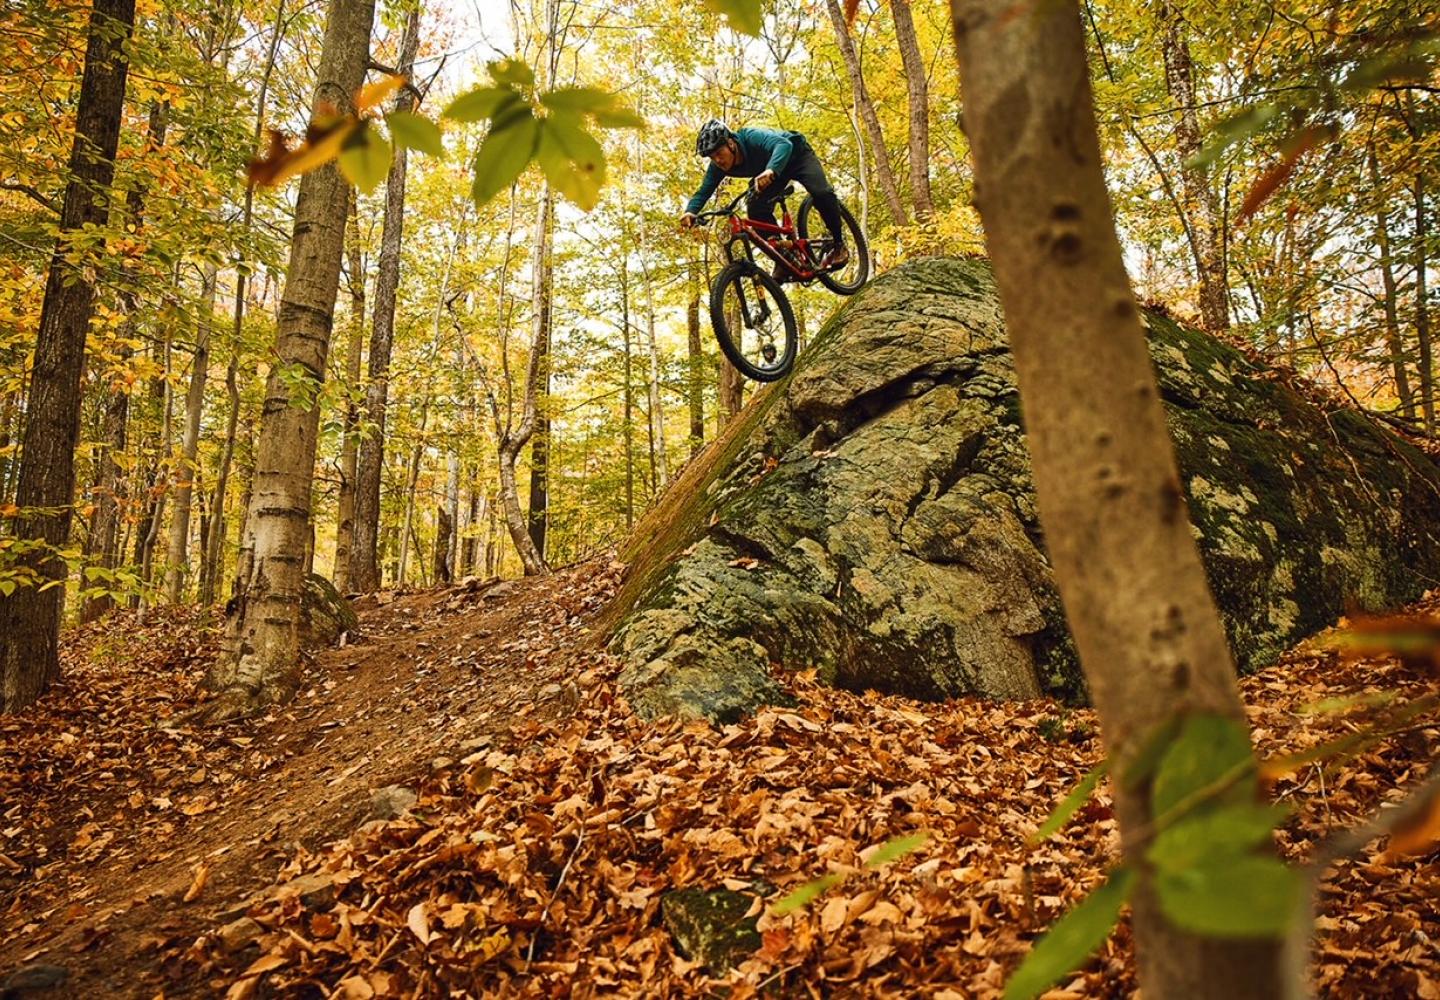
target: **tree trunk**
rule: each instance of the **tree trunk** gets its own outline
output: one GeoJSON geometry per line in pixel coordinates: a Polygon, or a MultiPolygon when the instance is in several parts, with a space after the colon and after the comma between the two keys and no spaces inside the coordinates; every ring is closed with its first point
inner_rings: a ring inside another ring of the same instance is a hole
{"type": "Polygon", "coordinates": [[[914,26],[910,0],[893,0],[890,5],[907,82],[909,122],[909,171],[915,219],[923,222],[933,217],[934,211],[929,179],[928,74],[914,26]]]}
{"type": "Polygon", "coordinates": [[[623,435],[625,450],[626,488],[626,533],[633,529],[635,506],[633,362],[629,301],[628,268],[628,255],[622,255],[619,273],[621,297],[621,323],[623,339],[623,435]]]}
{"type": "Polygon", "coordinates": [[[522,416],[518,425],[502,424],[496,401],[491,397],[492,413],[497,429],[500,493],[506,524],[526,575],[543,575],[549,572],[544,559],[530,534],[526,516],[519,499],[516,468],[520,453],[536,431],[540,375],[545,358],[540,348],[548,318],[544,302],[548,294],[545,260],[548,249],[549,221],[553,195],[547,183],[542,186],[536,216],[532,246],[532,340],[523,393],[522,416]]]}
{"type": "Polygon", "coordinates": [[[359,399],[365,308],[365,277],[359,239],[357,196],[352,195],[347,224],[350,306],[350,324],[346,363],[346,407],[340,467],[341,478],[338,502],[334,581],[336,589],[342,594],[349,593],[351,584],[351,555],[354,535],[356,480],[359,446],[359,399]]]}
{"type": "MultiPolygon", "coordinates": [[[[319,416],[315,402],[323,382],[340,267],[349,189],[334,163],[303,175],[296,202],[290,257],[277,325],[276,364],[268,380],[256,455],[252,497],[242,540],[238,586],[227,623],[225,653],[210,671],[208,683],[223,694],[206,713],[211,722],[251,713],[266,704],[289,698],[298,683],[300,610],[307,544],[310,537],[310,505],[319,416]],[[303,373],[305,388],[296,394],[294,372],[303,373]]],[[[322,114],[327,107],[351,109],[369,61],[369,43],[375,0],[336,0],[330,10],[321,57],[312,115],[322,114]]]]}
{"type": "MultiPolygon", "coordinates": [[[[396,585],[403,588],[408,573],[410,541],[414,532],[414,516],[416,508],[416,493],[419,475],[425,448],[424,443],[430,399],[427,395],[422,405],[420,424],[416,442],[412,451],[406,482],[405,500],[400,538],[399,564],[396,585]]],[[[417,557],[423,565],[424,554],[417,545],[417,557]]]]}
{"type": "Polygon", "coordinates": [[[1382,281],[1386,344],[1390,357],[1395,390],[1402,415],[1412,419],[1415,414],[1415,406],[1405,362],[1405,355],[1399,327],[1397,285],[1394,272],[1385,199],[1376,150],[1372,142],[1368,150],[1368,164],[1372,189],[1377,200],[1376,213],[1376,240],[1382,281]]]}
{"type": "Polygon", "coordinates": [[[1425,208],[1425,177],[1417,171],[1414,182],[1415,224],[1415,321],[1419,354],[1420,405],[1426,433],[1433,436],[1435,432],[1434,387],[1433,356],[1429,325],[1427,281],[1427,246],[1428,232],[1425,208]]]}
{"type": "Polygon", "coordinates": [[[217,269],[212,265],[205,273],[191,378],[186,401],[186,421],[182,442],[181,466],[177,471],[175,506],[171,521],[167,560],[166,590],[169,603],[179,605],[189,570],[190,511],[195,482],[199,475],[198,455],[200,427],[209,362],[210,341],[216,295],[217,269]]]}
{"type": "MultiPolygon", "coordinates": [[[[398,287],[407,169],[406,150],[396,147],[387,179],[386,202],[377,273],[368,366],[368,384],[365,406],[365,420],[371,426],[359,446],[350,575],[351,586],[358,592],[372,592],[380,587],[380,573],[376,549],[379,530],[381,473],[383,466],[389,368],[393,348],[395,303],[398,287]]],[[[402,40],[399,73],[409,76],[418,46],[419,5],[410,14],[402,40]]],[[[394,101],[396,111],[410,111],[413,105],[412,93],[406,88],[401,90],[394,101]]]]}
{"type": "MultiPolygon", "coordinates": [[[[120,518],[125,500],[127,475],[117,456],[123,454],[127,446],[130,386],[111,386],[106,400],[102,434],[103,449],[97,460],[100,467],[95,502],[93,561],[104,570],[113,570],[119,565],[122,548],[119,543],[120,518]]],[[[164,144],[168,123],[168,105],[156,101],[150,108],[146,149],[147,155],[155,155],[164,144]]],[[[139,235],[144,225],[145,184],[138,183],[127,193],[125,211],[132,230],[139,235]]],[[[80,611],[80,622],[85,623],[97,619],[115,605],[110,592],[85,600],[80,611]]],[[[134,292],[122,293],[127,341],[136,336],[134,311],[137,305],[134,292]]],[[[134,352],[127,342],[120,348],[121,362],[128,362],[134,352]]],[[[4,502],[4,492],[0,489],[0,502],[4,502]]]]}
{"type": "Polygon", "coordinates": [[[688,357],[687,381],[689,416],[690,453],[693,457],[703,447],[705,435],[704,414],[704,358],[702,345],[700,312],[701,292],[698,268],[692,265],[689,272],[690,295],[687,304],[688,357]]]}
{"type": "MultiPolygon", "coordinates": [[[[528,501],[528,532],[537,552],[543,561],[546,550],[549,504],[551,439],[550,406],[553,277],[551,259],[551,213],[547,207],[541,224],[542,230],[537,233],[535,252],[537,259],[531,266],[540,270],[532,282],[535,338],[532,348],[538,362],[538,376],[535,429],[531,444],[530,490],[528,501]]],[[[548,205],[548,199],[541,199],[548,205]]]]}
{"type": "Polygon", "coordinates": [[[10,597],[0,596],[0,712],[13,712],[30,705],[59,676],[58,641],[68,567],[56,553],[69,539],[75,477],[75,458],[81,419],[81,390],[86,338],[93,311],[94,283],[86,267],[71,262],[73,235],[85,227],[104,227],[107,218],[129,65],[123,50],[134,28],[135,0],[93,0],[69,171],[55,251],[49,266],[42,304],[22,440],[16,506],[47,509],[16,521],[15,538],[44,545],[17,563],[34,574],[33,584],[19,587],[10,597]]]}
{"type": "MultiPolygon", "coordinates": [[[[1104,179],[1077,4],[1049,3],[1010,17],[987,0],[952,0],[954,33],[981,213],[1017,368],[1036,491],[1047,548],[1115,773],[1124,774],[1156,727],[1181,713],[1204,712],[1244,721],[1229,652],[1193,537],[1140,318],[1129,286],[1104,179]]],[[[1146,996],[1233,999],[1278,997],[1282,991],[1280,941],[1202,939],[1171,925],[1156,902],[1144,853],[1153,834],[1148,782],[1112,782],[1125,855],[1140,872],[1133,901],[1140,983],[1146,996]]]]}
{"type": "Polygon", "coordinates": [[[1228,283],[1218,220],[1218,201],[1205,167],[1190,165],[1202,148],[1193,75],[1193,66],[1186,33],[1185,19],[1174,0],[1161,0],[1162,42],[1168,92],[1175,103],[1178,114],[1175,130],[1192,245],[1200,288],[1201,310],[1205,328],[1213,333],[1229,330],[1228,283]]]}
{"type": "Polygon", "coordinates": [[[872,102],[864,81],[858,57],[843,14],[836,0],[825,0],[825,5],[837,38],[837,42],[850,79],[855,107],[865,126],[873,154],[871,159],[894,224],[902,226],[909,224],[891,164],[887,146],[872,102]]]}
{"type": "Polygon", "coordinates": [[[648,394],[649,426],[655,488],[657,495],[670,480],[670,470],[664,430],[663,409],[660,390],[661,365],[655,331],[655,306],[651,274],[642,236],[641,251],[641,265],[644,284],[646,321],[646,337],[649,361],[648,394]]]}
{"type": "MultiPolygon", "coordinates": [[[[239,419],[240,399],[237,381],[239,356],[247,298],[248,278],[246,268],[237,268],[232,327],[232,352],[226,375],[227,398],[229,403],[226,434],[213,498],[209,533],[205,541],[200,600],[203,606],[214,602],[224,568],[224,552],[226,499],[239,419]]],[[[266,62],[261,74],[256,102],[256,120],[253,135],[257,147],[264,129],[269,86],[285,24],[285,2],[281,0],[277,5],[266,62]]],[[[247,187],[242,214],[242,232],[248,233],[253,219],[253,188],[247,187]]],[[[241,509],[248,509],[248,488],[241,509]]]]}
{"type": "Polygon", "coordinates": [[[437,584],[451,584],[453,577],[450,551],[454,522],[445,504],[437,505],[437,530],[433,560],[433,578],[437,584]]]}

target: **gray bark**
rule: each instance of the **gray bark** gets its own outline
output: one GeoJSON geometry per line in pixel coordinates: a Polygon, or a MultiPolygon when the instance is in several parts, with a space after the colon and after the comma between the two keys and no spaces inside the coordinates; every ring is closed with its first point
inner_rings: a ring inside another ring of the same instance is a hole
{"type": "Polygon", "coordinates": [[[350,326],[345,369],[347,398],[340,466],[340,485],[338,501],[334,580],[335,587],[342,594],[349,592],[351,579],[351,559],[354,531],[356,484],[359,444],[359,409],[356,398],[360,390],[365,304],[365,277],[359,241],[357,198],[352,196],[347,224],[350,306],[350,326]]]}
{"type": "Polygon", "coordinates": [[[73,234],[86,227],[106,224],[129,65],[123,49],[134,28],[135,0],[96,0],[91,12],[74,136],[55,252],[50,262],[43,299],[21,447],[16,503],[21,508],[45,508],[45,512],[17,520],[14,537],[45,546],[18,563],[36,574],[35,581],[0,599],[0,712],[13,712],[30,705],[59,677],[58,640],[68,568],[55,553],[69,538],[75,477],[75,455],[81,420],[81,385],[86,337],[93,311],[94,280],[66,260],[73,234]],[[40,586],[53,580],[62,582],[43,591],[40,586]]]}
{"type": "Polygon", "coordinates": [[[186,400],[186,418],[175,495],[175,506],[171,521],[167,559],[166,591],[169,604],[180,604],[189,569],[190,512],[195,483],[199,475],[198,453],[200,427],[209,363],[210,343],[216,295],[217,269],[211,265],[205,273],[191,377],[186,400]]]}
{"type": "MultiPolygon", "coordinates": [[[[311,534],[310,505],[320,409],[314,403],[324,379],[340,265],[349,188],[333,162],[306,174],[300,180],[290,254],[277,325],[276,364],[268,380],[258,441],[250,506],[243,532],[237,590],[226,628],[225,651],[210,672],[208,683],[223,694],[205,713],[213,721],[251,713],[266,704],[289,698],[298,683],[301,605],[307,548],[311,534]]],[[[369,43],[374,14],[374,0],[335,0],[328,17],[312,113],[318,115],[325,106],[351,110],[369,61],[369,43]]]]}
{"type": "Polygon", "coordinates": [[[893,0],[890,4],[907,83],[909,122],[909,170],[912,200],[916,219],[923,222],[934,216],[934,209],[929,180],[928,75],[914,26],[910,0],[893,0]]]}
{"type": "Polygon", "coordinates": [[[1193,70],[1184,17],[1174,0],[1159,0],[1163,35],[1162,42],[1168,92],[1175,103],[1178,115],[1175,130],[1185,201],[1184,209],[1189,221],[1190,240],[1200,286],[1200,305],[1205,328],[1211,333],[1229,329],[1228,284],[1219,222],[1220,216],[1218,200],[1206,167],[1189,165],[1202,149],[1193,70]]]}
{"type": "Polygon", "coordinates": [[[856,111],[864,124],[873,153],[871,159],[893,222],[897,225],[908,225],[908,219],[895,177],[885,140],[871,99],[865,84],[860,63],[843,14],[836,0],[825,0],[825,5],[837,38],[837,42],[850,80],[856,111]]]}
{"type": "MultiPolygon", "coordinates": [[[[381,581],[377,552],[379,532],[381,475],[384,462],[384,446],[390,358],[393,350],[395,301],[399,282],[400,249],[403,233],[407,162],[405,149],[396,148],[387,179],[385,211],[376,280],[365,409],[367,432],[359,447],[353,536],[350,560],[351,586],[360,593],[378,590],[381,581]]],[[[405,76],[410,73],[418,46],[419,7],[411,12],[401,44],[401,54],[397,70],[405,76]]],[[[413,94],[405,87],[395,98],[395,110],[408,111],[413,108],[413,94]]]]}
{"type": "MultiPolygon", "coordinates": [[[[1041,520],[1056,579],[1109,753],[1118,773],[1123,773],[1158,724],[1183,712],[1205,712],[1244,721],[1233,664],[1193,536],[1143,329],[1124,267],[1104,179],[1078,6],[1070,2],[1045,5],[1009,18],[985,0],[951,0],[967,127],[976,169],[977,198],[1015,355],[1041,520]]],[[[1113,786],[1125,853],[1141,872],[1133,902],[1140,984],[1148,996],[1234,999],[1275,997],[1283,991],[1281,942],[1199,938],[1170,924],[1155,899],[1144,855],[1152,830],[1148,789],[1117,781],[1113,786]]]]}

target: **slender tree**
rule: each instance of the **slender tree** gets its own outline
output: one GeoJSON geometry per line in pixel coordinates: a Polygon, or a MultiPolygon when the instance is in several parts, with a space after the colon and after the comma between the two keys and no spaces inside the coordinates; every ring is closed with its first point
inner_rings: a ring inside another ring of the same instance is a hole
{"type": "Polygon", "coordinates": [[[16,503],[23,513],[16,526],[15,537],[38,545],[19,564],[36,574],[33,582],[0,599],[0,712],[16,711],[32,703],[59,675],[58,640],[68,568],[59,551],[69,539],[75,478],[75,456],[81,421],[81,387],[86,338],[93,311],[95,281],[82,261],[90,255],[81,249],[92,236],[81,231],[106,225],[129,66],[125,48],[134,28],[135,0],[93,0],[69,168],[55,251],[50,262],[43,298],[22,438],[16,503]]]}
{"type": "Polygon", "coordinates": [[[209,365],[211,333],[216,295],[217,269],[211,264],[204,274],[190,384],[187,391],[184,428],[170,531],[166,565],[166,589],[168,602],[179,604],[189,569],[190,514],[195,482],[199,474],[198,454],[201,417],[209,365]]]}
{"type": "Polygon", "coordinates": [[[872,151],[871,160],[893,222],[898,225],[908,225],[908,219],[894,174],[889,154],[874,106],[865,83],[860,62],[843,13],[837,0],[825,0],[825,4],[851,84],[854,104],[857,112],[864,124],[872,151]]]}
{"type": "MultiPolygon", "coordinates": [[[[376,551],[379,537],[381,472],[383,468],[390,365],[394,342],[395,305],[400,275],[400,254],[404,221],[407,168],[406,149],[397,146],[387,177],[385,209],[375,287],[372,327],[368,359],[368,382],[365,406],[366,434],[361,438],[357,464],[354,521],[349,582],[356,591],[370,592],[378,589],[382,580],[376,551]]],[[[402,38],[398,73],[410,75],[419,41],[419,5],[411,9],[402,38]]],[[[394,98],[396,111],[410,111],[413,106],[413,93],[407,86],[394,98]]]]}
{"type": "Polygon", "coordinates": [[[1415,406],[1405,362],[1405,354],[1400,332],[1398,313],[1398,296],[1389,231],[1387,207],[1387,193],[1381,181],[1378,154],[1372,141],[1367,150],[1367,164],[1376,204],[1376,245],[1379,256],[1378,262],[1381,274],[1386,345],[1391,363],[1392,376],[1402,415],[1408,418],[1414,418],[1415,406]]]}
{"type": "Polygon", "coordinates": [[[915,219],[922,221],[930,219],[934,214],[929,172],[929,108],[927,67],[921,52],[913,20],[910,0],[892,0],[890,5],[905,74],[908,96],[909,173],[915,219]]]}
{"type": "Polygon", "coordinates": [[[334,584],[342,594],[350,591],[359,441],[359,416],[358,395],[361,375],[365,304],[365,279],[358,221],[358,198],[351,197],[346,236],[350,301],[349,336],[346,359],[346,403],[340,466],[340,485],[338,503],[335,554],[334,584]]]}
{"type": "Polygon", "coordinates": [[[1206,167],[1195,164],[1202,147],[1194,80],[1194,72],[1184,15],[1175,0],[1159,0],[1163,55],[1168,93],[1176,105],[1175,132],[1185,198],[1184,204],[1200,288],[1201,312],[1205,328],[1212,333],[1229,329],[1228,286],[1218,201],[1206,167]]]}
{"type": "MultiPolygon", "coordinates": [[[[267,381],[249,512],[244,526],[237,591],[227,623],[225,651],[209,673],[209,685],[223,693],[205,713],[212,721],[247,714],[267,703],[285,699],[294,691],[299,663],[299,627],[307,549],[311,538],[310,507],[319,416],[317,401],[324,376],[339,275],[349,189],[333,162],[302,176],[297,197],[290,256],[277,324],[276,362],[267,381]]],[[[329,108],[352,109],[368,64],[375,0],[335,0],[329,12],[311,115],[327,114],[329,108]]]]}
{"type": "MultiPolygon", "coordinates": [[[[1104,179],[1078,5],[1071,2],[1046,3],[1015,16],[986,0],[952,0],[953,27],[980,208],[1017,369],[1040,514],[1056,579],[1116,775],[1126,773],[1160,722],[1192,711],[1244,721],[1230,654],[1192,533],[1140,318],[1128,281],[1104,179]]],[[[1132,898],[1141,987],[1148,996],[1241,999],[1280,996],[1282,948],[1277,940],[1223,940],[1189,934],[1173,924],[1158,905],[1144,855],[1155,832],[1147,780],[1112,785],[1125,855],[1140,873],[1132,898]]]]}

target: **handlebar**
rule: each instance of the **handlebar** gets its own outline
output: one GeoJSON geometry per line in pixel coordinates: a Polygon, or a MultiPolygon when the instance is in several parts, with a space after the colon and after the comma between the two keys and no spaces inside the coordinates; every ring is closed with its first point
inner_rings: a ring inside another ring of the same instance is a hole
{"type": "MultiPolygon", "coordinates": [[[[734,215],[740,202],[755,191],[753,178],[740,193],[727,205],[723,208],[716,209],[695,215],[693,225],[698,226],[706,224],[712,219],[734,215]]],[[[793,183],[787,182],[779,197],[785,197],[795,194],[795,189],[793,183]]]]}

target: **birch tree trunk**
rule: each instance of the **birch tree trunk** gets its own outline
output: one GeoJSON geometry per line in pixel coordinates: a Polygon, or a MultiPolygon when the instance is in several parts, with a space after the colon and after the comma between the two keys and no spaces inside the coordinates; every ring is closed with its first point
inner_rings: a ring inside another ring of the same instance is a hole
{"type": "Polygon", "coordinates": [[[1168,92],[1175,103],[1178,115],[1175,131],[1185,197],[1185,210],[1190,220],[1191,240],[1200,288],[1201,310],[1205,328],[1213,333],[1229,330],[1228,284],[1219,223],[1218,200],[1205,167],[1190,165],[1202,148],[1193,75],[1193,66],[1186,33],[1185,19],[1174,0],[1161,0],[1162,42],[1168,92]]]}
{"type": "Polygon", "coordinates": [[[689,423],[690,453],[692,457],[703,448],[705,435],[704,412],[704,358],[702,345],[700,312],[701,292],[698,267],[693,265],[689,271],[690,294],[687,303],[688,360],[687,390],[689,409],[689,423]]]}
{"type": "Polygon", "coordinates": [[[1378,200],[1376,211],[1376,238],[1382,282],[1386,345],[1390,355],[1394,385],[1402,415],[1412,419],[1415,414],[1415,405],[1405,364],[1405,354],[1399,328],[1397,284],[1394,273],[1384,191],[1381,181],[1377,152],[1372,142],[1368,150],[1368,164],[1371,183],[1378,200]]]}
{"type": "Polygon", "coordinates": [[[655,307],[651,274],[642,238],[641,253],[641,264],[644,283],[646,319],[646,338],[649,358],[648,401],[650,433],[652,452],[655,465],[655,494],[659,494],[670,480],[670,469],[665,437],[663,411],[660,389],[660,360],[655,331],[655,307]]]}
{"type": "Polygon", "coordinates": [[[1428,228],[1425,209],[1426,189],[1424,173],[1417,171],[1413,184],[1415,212],[1415,322],[1419,354],[1420,405],[1426,433],[1433,436],[1436,432],[1433,355],[1429,323],[1427,280],[1427,250],[1428,228]]]}
{"type": "Polygon", "coordinates": [[[341,481],[338,500],[334,580],[335,588],[342,594],[350,592],[352,551],[354,531],[357,469],[359,446],[359,409],[357,398],[360,387],[365,305],[365,280],[362,255],[359,244],[357,197],[352,195],[347,223],[347,233],[350,303],[349,339],[346,360],[347,398],[340,466],[341,481]]]}
{"type": "MultiPolygon", "coordinates": [[[[302,176],[298,193],[290,256],[277,324],[276,365],[268,379],[256,455],[252,497],[244,530],[237,590],[226,628],[225,651],[210,672],[207,683],[222,694],[203,714],[212,722],[252,713],[267,704],[287,699],[298,685],[300,616],[307,545],[311,537],[310,505],[320,409],[313,404],[323,382],[340,267],[349,189],[333,162],[302,176]]],[[[325,106],[350,110],[368,65],[375,0],[334,0],[329,12],[312,112],[319,115],[325,106]]]]}
{"type": "Polygon", "coordinates": [[[205,273],[191,377],[186,400],[186,422],[182,439],[180,467],[177,471],[175,506],[171,522],[166,567],[166,588],[168,603],[180,604],[189,568],[190,511],[195,482],[199,474],[198,455],[200,426],[209,364],[210,342],[216,295],[217,270],[212,264],[205,273]]]}
{"type": "MultiPolygon", "coordinates": [[[[225,514],[227,493],[238,428],[240,401],[237,378],[249,281],[246,267],[237,268],[232,328],[232,351],[226,374],[227,399],[229,406],[224,443],[213,496],[209,534],[205,540],[200,601],[203,606],[214,602],[224,568],[225,514]]],[[[256,104],[256,117],[253,139],[257,147],[264,130],[270,81],[286,22],[284,0],[277,3],[267,56],[260,78],[256,104]]],[[[248,234],[253,220],[253,188],[247,187],[242,214],[242,233],[248,234]]]]}
{"type": "Polygon", "coordinates": [[[837,0],[825,0],[825,5],[837,38],[837,42],[851,83],[853,99],[857,112],[864,124],[873,153],[871,159],[894,224],[903,226],[908,224],[908,219],[891,164],[887,146],[871,99],[865,84],[858,57],[843,14],[837,0]]]}
{"type": "Polygon", "coordinates": [[[535,432],[537,417],[537,399],[544,356],[539,348],[548,321],[547,308],[542,307],[549,291],[546,275],[550,213],[553,197],[548,184],[543,184],[537,208],[532,243],[532,340],[523,392],[522,414],[518,424],[502,420],[492,392],[491,407],[497,431],[500,498],[507,527],[526,576],[548,574],[548,568],[530,533],[527,519],[518,495],[517,466],[520,454],[535,432]]]}
{"type": "Polygon", "coordinates": [[[922,222],[933,217],[934,209],[929,180],[928,75],[914,26],[910,0],[891,0],[890,6],[907,83],[909,124],[909,173],[915,218],[922,222]]]}
{"type": "Polygon", "coordinates": [[[81,420],[81,386],[86,338],[93,312],[94,280],[67,260],[74,234],[85,227],[104,227],[107,218],[129,66],[124,48],[134,29],[135,0],[95,0],[91,13],[72,149],[55,250],[50,262],[42,305],[21,447],[16,503],[21,508],[44,508],[45,512],[17,520],[14,537],[23,541],[38,541],[45,546],[18,563],[36,575],[33,585],[20,586],[10,597],[0,596],[0,712],[14,712],[34,702],[59,675],[58,640],[65,590],[63,583],[41,591],[43,583],[65,580],[68,567],[55,553],[69,538],[75,478],[75,456],[81,420]]]}
{"type": "MultiPolygon", "coordinates": [[[[1058,586],[1115,772],[1123,775],[1157,725],[1182,713],[1202,712],[1244,721],[1230,654],[1197,551],[1137,307],[1125,271],[1103,173],[1078,6],[1068,2],[1042,5],[1012,17],[988,0],[952,0],[953,27],[981,213],[1014,354],[1042,524],[1058,586]]],[[[1147,782],[1111,784],[1126,857],[1139,871],[1133,902],[1140,984],[1146,996],[1236,1000],[1276,997],[1282,993],[1282,950],[1279,940],[1220,940],[1187,934],[1169,922],[1156,901],[1144,855],[1154,831],[1147,782]]]]}
{"type": "MultiPolygon", "coordinates": [[[[103,451],[98,457],[100,473],[95,500],[94,544],[95,562],[104,569],[113,570],[119,563],[122,549],[119,538],[120,517],[126,498],[128,476],[117,457],[125,452],[129,435],[130,387],[111,387],[106,401],[102,435],[103,451]]],[[[168,106],[156,101],[150,108],[146,149],[147,154],[154,155],[164,145],[168,122],[168,106]]],[[[127,192],[125,210],[130,225],[137,234],[143,230],[146,186],[139,182],[127,192]]],[[[114,606],[114,598],[107,593],[85,601],[80,612],[80,622],[85,623],[97,619],[114,606]]],[[[126,314],[127,340],[136,335],[134,311],[137,304],[133,291],[121,295],[126,314]]],[[[128,362],[133,353],[128,344],[121,348],[121,359],[128,362]]],[[[0,504],[7,498],[0,487],[0,504]]]]}
{"type": "MultiPolygon", "coordinates": [[[[369,430],[360,443],[357,463],[354,523],[350,564],[350,583],[357,592],[372,592],[380,587],[380,569],[376,554],[379,531],[381,474],[383,467],[389,368],[393,348],[395,303],[399,280],[400,248],[402,239],[407,167],[406,150],[396,147],[387,178],[385,211],[377,272],[369,354],[365,417],[369,430]]],[[[411,10],[402,39],[398,73],[409,76],[418,46],[419,6],[411,10]]],[[[395,111],[411,111],[414,102],[410,88],[403,88],[395,98],[395,111]]]]}

